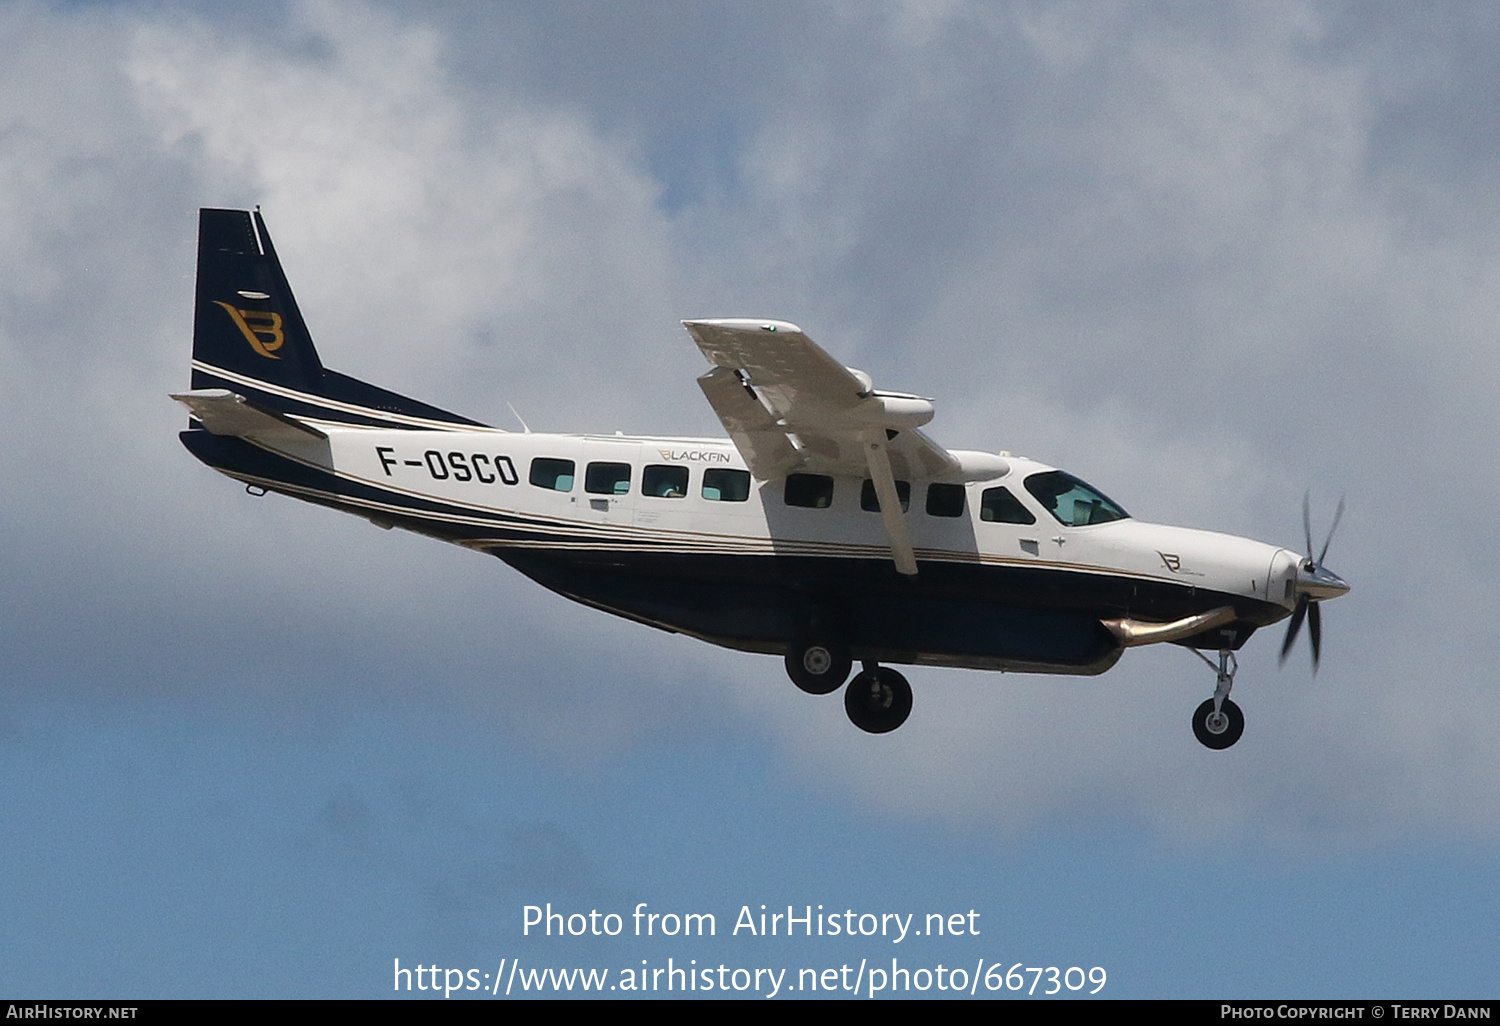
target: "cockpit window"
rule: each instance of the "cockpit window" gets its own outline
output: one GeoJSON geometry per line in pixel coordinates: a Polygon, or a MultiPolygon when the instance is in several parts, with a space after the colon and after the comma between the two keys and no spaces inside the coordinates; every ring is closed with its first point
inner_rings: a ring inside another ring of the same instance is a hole
{"type": "Polygon", "coordinates": [[[947,483],[934,483],[929,485],[926,500],[926,511],[929,516],[953,518],[961,517],[964,513],[965,499],[964,485],[947,483]]]}
{"type": "Polygon", "coordinates": [[[1128,518],[1128,514],[1116,504],[1084,482],[1062,471],[1050,471],[1031,475],[1025,481],[1025,487],[1055,519],[1065,526],[1083,526],[1101,524],[1128,518]]]}

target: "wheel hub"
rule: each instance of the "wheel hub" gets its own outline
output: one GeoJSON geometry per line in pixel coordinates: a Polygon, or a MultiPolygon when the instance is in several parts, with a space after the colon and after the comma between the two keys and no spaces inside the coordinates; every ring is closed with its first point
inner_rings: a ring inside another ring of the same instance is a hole
{"type": "Polygon", "coordinates": [[[863,701],[866,708],[872,712],[884,712],[892,706],[894,699],[894,691],[888,684],[877,677],[863,693],[863,701]]]}
{"type": "Polygon", "coordinates": [[[813,646],[806,650],[803,657],[803,666],[809,673],[820,676],[829,672],[833,662],[832,654],[827,648],[820,646],[813,646]]]}
{"type": "Polygon", "coordinates": [[[862,672],[848,685],[845,695],[845,708],[852,722],[863,731],[876,734],[887,733],[898,728],[907,719],[912,707],[911,687],[902,675],[890,668],[872,666],[862,672]]]}

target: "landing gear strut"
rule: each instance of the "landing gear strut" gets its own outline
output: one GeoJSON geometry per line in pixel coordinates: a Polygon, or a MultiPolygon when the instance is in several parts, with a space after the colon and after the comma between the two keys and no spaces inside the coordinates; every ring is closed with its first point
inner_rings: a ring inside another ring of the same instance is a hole
{"type": "Polygon", "coordinates": [[[893,669],[866,662],[845,690],[845,707],[850,720],[860,729],[870,733],[885,733],[895,730],[905,722],[911,712],[913,701],[910,685],[903,675],[893,669]]]}
{"type": "MultiPolygon", "coordinates": [[[[1229,748],[1239,740],[1243,732],[1245,723],[1243,714],[1237,705],[1228,698],[1237,669],[1237,660],[1232,650],[1222,649],[1218,652],[1217,683],[1214,696],[1201,704],[1194,713],[1192,723],[1194,733],[1199,742],[1211,749],[1220,750],[1229,748]]],[[[1193,651],[1211,667],[1215,664],[1195,648],[1193,651]]]]}

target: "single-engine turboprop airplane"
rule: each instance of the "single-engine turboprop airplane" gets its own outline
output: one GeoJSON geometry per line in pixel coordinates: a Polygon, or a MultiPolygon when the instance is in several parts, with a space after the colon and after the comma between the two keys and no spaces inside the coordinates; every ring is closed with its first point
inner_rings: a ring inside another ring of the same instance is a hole
{"type": "Polygon", "coordinates": [[[1319,604],[1349,589],[1313,552],[1304,504],[1307,555],[1238,537],[1138,522],[1102,493],[1068,473],[1018,456],[942,448],[920,430],[935,415],[931,399],[874,388],[869,375],[840,365],[793,324],[777,320],[723,319],[682,322],[712,367],[697,380],[730,439],[563,435],[499,430],[322,367],[259,212],[203,209],[200,219],[191,391],[173,395],[192,412],[181,440],[198,459],[259,493],[274,491],[496,555],[548,589],[607,612],[732,649],[782,655],[791,680],[806,693],[827,694],[843,686],[856,660],[863,666],[844,691],[847,714],[862,730],[880,734],[900,727],[912,708],[911,686],[889,663],[1092,676],[1110,669],[1131,646],[1173,641],[1192,650],[1218,673],[1216,691],[1193,714],[1194,735],[1209,748],[1226,749],[1242,736],[1244,715],[1229,697],[1240,648],[1256,629],[1291,616],[1282,659],[1307,620],[1316,669],[1321,635],[1319,604]]]}

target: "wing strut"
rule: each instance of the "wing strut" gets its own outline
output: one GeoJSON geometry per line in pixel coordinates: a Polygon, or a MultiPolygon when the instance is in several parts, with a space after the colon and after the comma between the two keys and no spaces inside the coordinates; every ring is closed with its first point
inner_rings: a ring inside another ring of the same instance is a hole
{"type": "Polygon", "coordinates": [[[913,548],[892,471],[883,430],[866,432],[862,439],[872,482],[878,498],[883,522],[891,543],[892,553],[896,568],[903,575],[914,576],[918,573],[913,548]]]}

